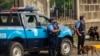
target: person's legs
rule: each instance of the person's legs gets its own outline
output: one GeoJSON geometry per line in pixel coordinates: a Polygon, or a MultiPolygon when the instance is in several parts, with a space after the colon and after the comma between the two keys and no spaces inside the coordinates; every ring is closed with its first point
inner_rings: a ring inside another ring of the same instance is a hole
{"type": "Polygon", "coordinates": [[[56,51],[57,39],[54,38],[56,37],[49,39],[50,40],[49,43],[49,56],[56,56],[56,51]]]}
{"type": "Polygon", "coordinates": [[[90,40],[93,40],[94,36],[92,35],[95,35],[91,32],[89,36],[90,36],[90,40]]]}
{"type": "Polygon", "coordinates": [[[53,56],[52,52],[53,52],[51,48],[49,46],[49,56],[53,56]]]}
{"type": "Polygon", "coordinates": [[[85,46],[84,45],[85,39],[85,34],[83,32],[82,36],[81,47],[85,46]]]}
{"type": "Polygon", "coordinates": [[[88,35],[90,36],[89,40],[92,40],[92,38],[91,34],[88,35]]]}
{"type": "MultiPolygon", "coordinates": [[[[85,38],[85,34],[83,33],[82,32],[81,43],[81,48],[84,47],[85,38]]],[[[84,53],[84,51],[81,52],[84,53]]]]}
{"type": "Polygon", "coordinates": [[[91,34],[92,40],[95,40],[95,33],[93,33],[91,34]]]}
{"type": "Polygon", "coordinates": [[[99,39],[99,33],[97,31],[95,34],[98,41],[99,39]]]}
{"type": "Polygon", "coordinates": [[[80,52],[81,40],[81,36],[78,36],[78,52],[79,56],[81,53],[80,52]]]}
{"type": "Polygon", "coordinates": [[[53,37],[52,35],[49,39],[49,56],[53,56],[53,47],[54,43],[52,42],[54,42],[53,37]]]}
{"type": "Polygon", "coordinates": [[[49,51],[49,56],[56,56],[55,52],[57,51],[53,48],[50,48],[49,51]]]}
{"type": "Polygon", "coordinates": [[[49,56],[53,56],[52,53],[52,42],[50,41],[52,41],[49,37],[49,56]]]}
{"type": "Polygon", "coordinates": [[[56,50],[58,42],[58,40],[57,36],[53,37],[56,38],[54,40],[53,51],[53,55],[56,56],[56,50]]]}
{"type": "Polygon", "coordinates": [[[53,56],[56,56],[56,44],[57,46],[56,42],[57,44],[56,40],[53,41],[52,50],[53,56]]]}

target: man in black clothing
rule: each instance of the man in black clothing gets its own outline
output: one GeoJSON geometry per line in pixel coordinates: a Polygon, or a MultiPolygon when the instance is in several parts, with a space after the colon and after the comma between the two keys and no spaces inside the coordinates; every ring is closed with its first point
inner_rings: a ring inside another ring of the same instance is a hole
{"type": "Polygon", "coordinates": [[[90,40],[94,40],[95,38],[95,28],[92,26],[91,26],[88,31],[89,37],[90,35],[90,40]]]}
{"type": "Polygon", "coordinates": [[[85,38],[85,25],[84,16],[80,16],[80,20],[75,24],[76,31],[78,38],[78,55],[82,54],[80,52],[80,48],[84,46],[85,38]]]}
{"type": "Polygon", "coordinates": [[[60,30],[56,21],[55,18],[51,18],[50,21],[51,22],[47,27],[48,32],[49,36],[49,55],[52,56],[56,56],[56,49],[57,45],[58,37],[60,30]]]}

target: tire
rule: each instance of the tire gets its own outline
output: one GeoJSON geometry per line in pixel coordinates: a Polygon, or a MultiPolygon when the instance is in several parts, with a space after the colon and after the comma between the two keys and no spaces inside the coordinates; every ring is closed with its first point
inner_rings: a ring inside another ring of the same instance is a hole
{"type": "Polygon", "coordinates": [[[9,46],[8,53],[7,51],[8,56],[23,56],[24,52],[23,47],[20,43],[16,42],[11,42],[9,46]]]}
{"type": "Polygon", "coordinates": [[[64,38],[61,43],[61,45],[59,49],[60,49],[58,52],[58,56],[69,56],[71,54],[72,50],[72,43],[69,39],[65,38],[64,38]]]}

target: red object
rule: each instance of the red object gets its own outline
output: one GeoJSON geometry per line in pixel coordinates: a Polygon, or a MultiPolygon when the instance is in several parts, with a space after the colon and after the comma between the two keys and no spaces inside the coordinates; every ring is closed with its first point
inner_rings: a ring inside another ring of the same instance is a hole
{"type": "Polygon", "coordinates": [[[13,7],[9,10],[12,11],[18,11],[18,7],[13,7]]]}

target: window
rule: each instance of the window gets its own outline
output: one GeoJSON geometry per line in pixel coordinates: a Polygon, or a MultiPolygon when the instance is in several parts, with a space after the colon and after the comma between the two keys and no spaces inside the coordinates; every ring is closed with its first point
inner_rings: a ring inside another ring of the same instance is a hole
{"type": "Polygon", "coordinates": [[[98,5],[100,2],[100,0],[98,0],[98,5]]]}
{"type": "Polygon", "coordinates": [[[87,4],[92,4],[92,0],[87,0],[87,4]]]}
{"type": "Polygon", "coordinates": [[[85,9],[84,8],[85,6],[84,5],[80,5],[80,11],[82,11],[82,13],[85,9]]]}
{"type": "Polygon", "coordinates": [[[50,23],[49,22],[46,17],[42,16],[39,16],[39,19],[41,26],[46,26],[50,23]]]}
{"type": "Polygon", "coordinates": [[[36,27],[36,16],[34,15],[26,15],[25,18],[26,26],[29,27],[36,27]]]}
{"type": "Polygon", "coordinates": [[[97,12],[94,12],[93,15],[93,19],[97,19],[97,12]]]}
{"type": "Polygon", "coordinates": [[[88,18],[86,19],[92,19],[92,12],[88,12],[87,15],[88,13],[88,18]]]}
{"type": "Polygon", "coordinates": [[[85,11],[89,11],[89,5],[85,5],[85,11]]]}
{"type": "Polygon", "coordinates": [[[90,5],[90,11],[94,11],[95,9],[95,5],[90,5]]]}
{"type": "Polygon", "coordinates": [[[93,4],[96,4],[97,2],[97,0],[93,0],[93,4]]]}
{"type": "Polygon", "coordinates": [[[99,7],[99,5],[95,5],[95,10],[98,11],[100,10],[99,7]]]}
{"type": "Polygon", "coordinates": [[[82,0],[82,3],[85,4],[87,3],[87,0],[82,0]]]}
{"type": "Polygon", "coordinates": [[[0,25],[3,26],[20,26],[20,21],[17,14],[0,14],[0,25]]]}

